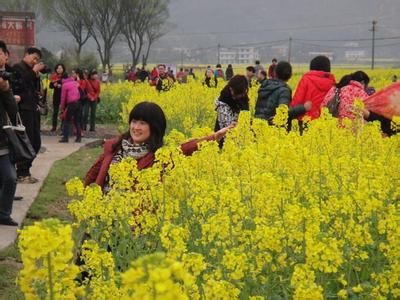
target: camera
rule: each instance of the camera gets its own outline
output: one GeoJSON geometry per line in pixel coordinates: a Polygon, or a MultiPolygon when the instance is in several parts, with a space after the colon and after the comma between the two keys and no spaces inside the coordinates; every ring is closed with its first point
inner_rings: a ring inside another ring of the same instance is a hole
{"type": "Polygon", "coordinates": [[[45,66],[40,72],[40,73],[45,74],[50,74],[52,71],[52,69],[46,65],[45,66]]]}
{"type": "Polygon", "coordinates": [[[1,78],[6,81],[10,81],[12,78],[12,76],[13,74],[9,72],[5,71],[0,71],[0,78],[1,78]]]}
{"type": "Polygon", "coordinates": [[[52,69],[46,65],[43,61],[41,61],[38,63],[44,65],[44,68],[39,72],[42,74],[48,74],[52,73],[52,69]]]}

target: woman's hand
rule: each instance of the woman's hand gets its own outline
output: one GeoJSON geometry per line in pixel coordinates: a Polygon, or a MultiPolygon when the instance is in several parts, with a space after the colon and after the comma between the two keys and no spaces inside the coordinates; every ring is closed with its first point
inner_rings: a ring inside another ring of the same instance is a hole
{"type": "Polygon", "coordinates": [[[235,127],[236,127],[237,123],[235,122],[232,123],[232,124],[219,130],[216,132],[214,134],[215,139],[219,141],[221,139],[225,136],[228,131],[235,127]]]}
{"type": "Polygon", "coordinates": [[[306,101],[304,104],[305,109],[306,111],[310,111],[312,107],[312,102],[310,101],[306,101]]]}

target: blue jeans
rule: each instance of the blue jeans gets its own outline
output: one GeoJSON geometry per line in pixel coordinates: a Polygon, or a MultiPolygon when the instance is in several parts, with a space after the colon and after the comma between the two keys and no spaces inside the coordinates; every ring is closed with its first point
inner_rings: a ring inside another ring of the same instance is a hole
{"type": "Polygon", "coordinates": [[[15,167],[11,162],[8,154],[0,156],[0,218],[9,218],[12,212],[13,200],[15,195],[16,187],[16,181],[17,177],[15,167]]]}

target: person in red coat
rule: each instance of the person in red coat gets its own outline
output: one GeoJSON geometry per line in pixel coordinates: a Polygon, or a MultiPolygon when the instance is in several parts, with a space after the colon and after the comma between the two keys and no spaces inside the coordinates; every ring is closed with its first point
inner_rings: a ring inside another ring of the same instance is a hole
{"type": "MultiPolygon", "coordinates": [[[[104,151],[89,170],[85,178],[85,186],[95,183],[102,187],[103,192],[107,193],[110,189],[108,172],[111,164],[120,162],[124,158],[131,157],[137,160],[137,167],[139,170],[151,167],[155,160],[155,154],[157,150],[163,146],[163,140],[166,128],[166,119],[163,110],[156,104],[152,102],[141,102],[134,107],[130,113],[129,118],[129,130],[123,134],[113,139],[106,141],[104,145],[104,151]]],[[[180,146],[183,154],[188,156],[198,149],[198,143],[202,141],[220,140],[233,125],[222,129],[209,136],[188,141],[180,146]]]]}
{"type": "Polygon", "coordinates": [[[100,100],[100,93],[101,89],[100,87],[101,83],[98,79],[98,74],[96,70],[92,70],[89,75],[89,77],[86,82],[87,100],[83,107],[83,130],[86,131],[87,129],[88,118],[89,114],[90,109],[90,131],[95,131],[96,111],[97,105],[100,100]]]}
{"type": "Polygon", "coordinates": [[[331,67],[329,58],[324,56],[318,56],[310,61],[310,71],[303,75],[298,85],[294,96],[291,102],[291,107],[294,107],[298,105],[304,105],[308,101],[312,101],[312,109],[302,115],[297,118],[302,121],[306,115],[312,119],[316,119],[319,118],[321,111],[321,104],[327,94],[336,83],[334,75],[330,73],[331,67]]]}

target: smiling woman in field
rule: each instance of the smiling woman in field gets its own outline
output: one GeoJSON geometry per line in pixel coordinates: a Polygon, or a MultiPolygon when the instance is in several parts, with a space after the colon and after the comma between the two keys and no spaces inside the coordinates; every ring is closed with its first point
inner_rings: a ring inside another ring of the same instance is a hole
{"type": "MultiPolygon", "coordinates": [[[[117,163],[121,162],[123,158],[134,158],[137,162],[137,167],[139,170],[151,167],[155,161],[155,154],[158,149],[162,147],[167,123],[165,115],[161,107],[152,102],[141,102],[134,107],[130,113],[129,118],[129,130],[120,136],[105,142],[104,147],[104,152],[96,161],[87,174],[85,180],[85,186],[94,182],[103,188],[104,193],[110,191],[108,172],[111,164],[117,163]]],[[[226,127],[219,130],[213,134],[199,139],[193,139],[181,145],[180,147],[184,155],[190,155],[198,149],[198,143],[202,141],[212,141],[221,139],[231,127],[226,127]]]]}

